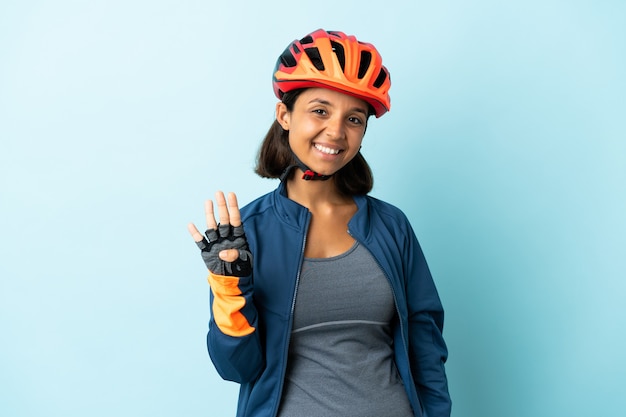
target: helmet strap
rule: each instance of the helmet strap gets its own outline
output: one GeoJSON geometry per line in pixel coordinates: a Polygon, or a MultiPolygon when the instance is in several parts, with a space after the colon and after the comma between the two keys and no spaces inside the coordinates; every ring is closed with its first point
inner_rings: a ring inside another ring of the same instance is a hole
{"type": "MultiPolygon", "coordinates": [[[[327,175],[320,174],[314,171],[304,164],[297,156],[293,150],[292,150],[287,137],[287,141],[286,143],[295,161],[295,164],[289,165],[283,172],[280,177],[280,181],[283,182],[286,180],[292,169],[297,167],[303,171],[302,179],[307,181],[312,180],[316,180],[325,181],[331,178],[333,174],[327,175]]],[[[288,129],[286,129],[281,125],[283,132],[288,132],[288,129]]]]}
{"type": "Polygon", "coordinates": [[[282,173],[280,179],[282,183],[285,180],[293,168],[298,168],[302,170],[303,174],[302,179],[307,181],[312,180],[316,180],[325,181],[331,178],[333,174],[327,175],[320,174],[312,170],[307,166],[297,157],[293,151],[291,151],[296,163],[287,167],[282,173]]]}

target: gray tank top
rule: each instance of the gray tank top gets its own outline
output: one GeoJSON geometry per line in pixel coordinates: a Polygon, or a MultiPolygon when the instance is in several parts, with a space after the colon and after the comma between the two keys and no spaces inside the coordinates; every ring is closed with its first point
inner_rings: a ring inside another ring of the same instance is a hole
{"type": "Polygon", "coordinates": [[[408,417],[414,415],[394,360],[391,324],[397,318],[391,287],[376,261],[365,248],[356,243],[349,251],[336,257],[307,259],[303,262],[297,295],[285,382],[278,417],[351,417],[408,417]]]}

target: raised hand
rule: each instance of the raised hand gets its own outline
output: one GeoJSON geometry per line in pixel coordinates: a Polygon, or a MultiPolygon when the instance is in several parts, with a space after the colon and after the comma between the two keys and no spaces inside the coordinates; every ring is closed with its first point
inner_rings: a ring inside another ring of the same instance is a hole
{"type": "Polygon", "coordinates": [[[220,224],[216,223],[214,212],[213,201],[209,200],[205,201],[205,212],[207,227],[204,237],[192,222],[188,226],[188,230],[201,251],[202,257],[208,269],[214,274],[241,277],[250,275],[252,271],[252,256],[245,235],[235,193],[228,193],[228,205],[223,192],[219,191],[215,194],[220,224]]]}

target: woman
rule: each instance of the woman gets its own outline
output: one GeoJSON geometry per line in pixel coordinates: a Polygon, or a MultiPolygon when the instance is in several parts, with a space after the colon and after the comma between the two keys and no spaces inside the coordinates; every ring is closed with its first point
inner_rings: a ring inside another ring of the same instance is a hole
{"type": "Polygon", "coordinates": [[[277,62],[273,79],[274,92],[281,101],[276,105],[276,118],[260,149],[256,171],[260,176],[281,179],[277,189],[239,210],[235,194],[216,193],[219,226],[216,221],[211,200],[205,206],[207,224],[206,239],[192,223],[188,229],[200,248],[209,272],[212,314],[207,338],[209,354],[221,377],[241,384],[237,416],[377,416],[449,416],[451,406],[444,367],[447,351],[442,335],[443,309],[422,252],[406,216],[397,208],[367,195],[373,186],[372,174],[360,150],[370,114],[379,117],[389,110],[389,75],[375,47],[339,32],[316,31],[289,45],[277,62]]]}

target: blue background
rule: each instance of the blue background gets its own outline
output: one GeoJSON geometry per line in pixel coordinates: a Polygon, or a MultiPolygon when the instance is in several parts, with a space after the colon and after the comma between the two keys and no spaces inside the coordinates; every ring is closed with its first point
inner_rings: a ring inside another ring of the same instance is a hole
{"type": "Polygon", "coordinates": [[[340,30],[376,44],[392,74],[392,112],[371,123],[362,149],[376,176],[374,195],[400,206],[411,219],[430,264],[447,312],[445,334],[451,355],[448,370],[455,417],[623,416],[626,380],[626,189],[626,3],[621,1],[321,1],[306,3],[172,1],[56,1],[0,2],[0,416],[234,416],[237,385],[220,380],[209,361],[204,340],[209,315],[206,270],[186,230],[186,222],[203,223],[202,202],[218,189],[237,191],[242,204],[275,187],[275,182],[258,178],[251,172],[258,144],[273,119],[274,101],[270,79],[275,60],[290,41],[318,28],[340,30]]]}

